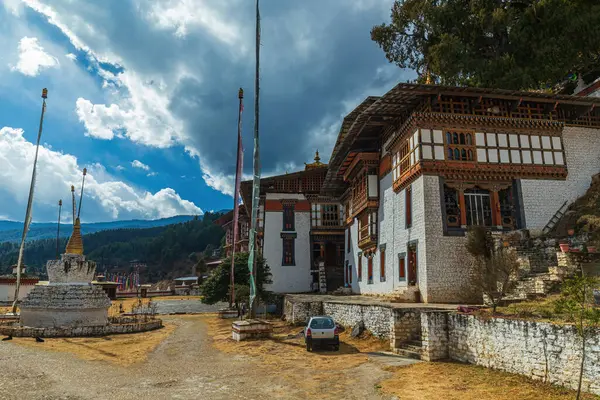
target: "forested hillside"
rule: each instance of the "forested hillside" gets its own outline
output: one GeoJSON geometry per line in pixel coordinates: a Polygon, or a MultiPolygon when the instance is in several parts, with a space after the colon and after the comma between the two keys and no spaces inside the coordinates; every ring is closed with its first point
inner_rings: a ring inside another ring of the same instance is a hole
{"type": "MultiPolygon", "coordinates": [[[[141,272],[143,280],[153,282],[161,279],[170,278],[183,274],[188,275],[197,258],[191,255],[215,248],[219,248],[224,232],[221,227],[213,223],[221,214],[206,213],[202,216],[188,222],[159,227],[143,229],[120,229],[103,231],[83,236],[84,251],[88,259],[98,262],[98,271],[118,269],[125,272],[129,267],[129,262],[133,260],[144,262],[148,265],[147,270],[141,272]]],[[[24,255],[25,264],[29,267],[29,272],[44,273],[46,261],[56,257],[56,239],[43,239],[27,243],[24,255]]],[[[18,256],[18,244],[9,242],[0,243],[0,273],[7,273],[11,265],[16,263],[18,256]]],[[[64,252],[67,238],[63,238],[59,244],[60,253],[64,252]]]]}
{"type": "MultiPolygon", "coordinates": [[[[149,228],[163,226],[190,221],[195,216],[187,215],[181,215],[172,217],[153,220],[131,220],[88,223],[81,223],[81,230],[82,234],[89,234],[105,230],[126,229],[134,229],[149,228]]],[[[0,220],[0,242],[11,241],[16,242],[20,242],[22,236],[23,222],[0,220]]],[[[52,239],[56,237],[57,231],[57,224],[44,222],[39,224],[35,222],[31,224],[27,237],[28,241],[43,239],[52,239]]],[[[71,224],[61,224],[60,236],[68,238],[71,232],[71,224]]]]}

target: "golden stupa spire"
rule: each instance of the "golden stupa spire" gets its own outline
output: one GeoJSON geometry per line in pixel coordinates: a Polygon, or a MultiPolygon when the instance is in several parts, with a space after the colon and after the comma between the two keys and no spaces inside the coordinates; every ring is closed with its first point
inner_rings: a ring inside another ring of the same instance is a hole
{"type": "Polygon", "coordinates": [[[305,163],[305,169],[308,169],[322,167],[326,166],[326,164],[320,162],[320,158],[319,153],[317,148],[316,153],[314,158],[314,162],[309,164],[305,163]]]}
{"type": "MultiPolygon", "coordinates": [[[[80,222],[79,216],[81,209],[81,199],[80,202],[80,207],[77,216],[75,212],[76,210],[76,205],[75,196],[74,192],[75,190],[74,186],[71,186],[74,224],[73,227],[73,232],[67,244],[65,254],[74,254],[83,255],[83,244],[81,235],[80,222]]],[[[86,169],[84,169],[83,176],[81,198],[83,197],[83,186],[85,178],[86,173],[86,169]]]]}

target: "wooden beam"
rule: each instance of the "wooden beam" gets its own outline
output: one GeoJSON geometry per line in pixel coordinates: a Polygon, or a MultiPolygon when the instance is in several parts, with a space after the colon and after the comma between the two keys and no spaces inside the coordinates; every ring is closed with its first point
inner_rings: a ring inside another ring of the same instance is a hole
{"type": "Polygon", "coordinates": [[[523,99],[522,97],[512,102],[510,111],[513,112],[517,111],[518,107],[522,104],[523,99]]]}

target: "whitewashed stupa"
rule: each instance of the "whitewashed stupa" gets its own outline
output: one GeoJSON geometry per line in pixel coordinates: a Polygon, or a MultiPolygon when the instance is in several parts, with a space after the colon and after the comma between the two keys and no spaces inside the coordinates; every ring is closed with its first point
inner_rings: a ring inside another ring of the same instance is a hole
{"type": "Polygon", "coordinates": [[[73,232],[67,244],[65,254],[62,254],[60,260],[49,260],[46,265],[49,281],[48,285],[35,287],[20,306],[20,323],[24,326],[40,328],[53,327],[74,327],[108,325],[108,309],[112,303],[102,288],[91,284],[96,272],[96,262],[87,260],[83,254],[83,245],[81,234],[79,217],[77,217],[73,226],[73,232]]]}

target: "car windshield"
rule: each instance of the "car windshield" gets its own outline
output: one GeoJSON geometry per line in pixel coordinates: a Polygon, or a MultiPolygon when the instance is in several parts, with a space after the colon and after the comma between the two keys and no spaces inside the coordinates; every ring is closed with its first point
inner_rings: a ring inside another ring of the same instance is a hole
{"type": "Polygon", "coordinates": [[[328,318],[317,318],[312,320],[310,324],[310,327],[316,329],[330,329],[335,327],[334,321],[332,319],[328,318]]]}

